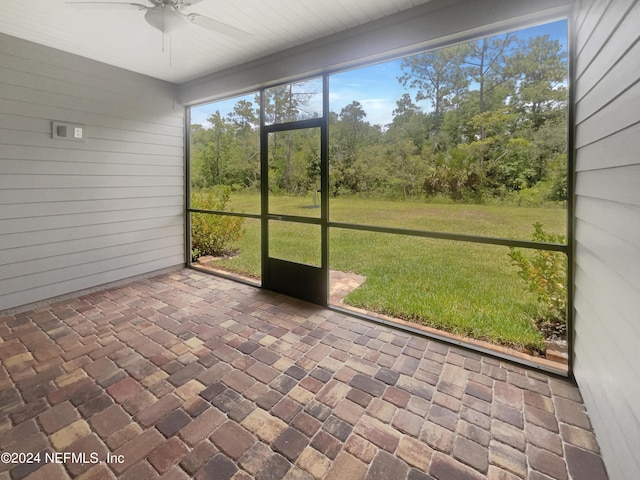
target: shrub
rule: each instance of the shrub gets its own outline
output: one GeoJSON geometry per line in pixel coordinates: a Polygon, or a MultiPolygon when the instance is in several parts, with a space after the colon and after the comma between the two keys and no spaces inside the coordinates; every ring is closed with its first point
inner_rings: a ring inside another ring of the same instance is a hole
{"type": "MultiPolygon", "coordinates": [[[[531,292],[536,295],[538,301],[543,307],[542,315],[544,320],[560,322],[566,322],[567,304],[567,259],[565,254],[561,252],[542,250],[536,250],[532,253],[525,254],[522,250],[511,248],[509,255],[513,265],[519,268],[518,274],[524,281],[531,292]]],[[[536,241],[554,243],[565,243],[565,236],[551,234],[544,232],[542,224],[538,222],[533,225],[535,230],[531,240],[536,241]]]]}
{"type": "MultiPolygon", "coordinates": [[[[243,226],[245,222],[243,218],[212,214],[194,213],[191,217],[191,232],[192,252],[196,252],[200,255],[210,255],[217,256],[229,253],[232,243],[240,239],[244,232],[243,226]]],[[[228,204],[231,190],[229,186],[194,195],[192,202],[192,208],[199,209],[225,211],[228,204]]]]}
{"type": "Polygon", "coordinates": [[[548,199],[551,200],[564,203],[568,200],[568,180],[566,160],[566,155],[562,154],[558,154],[551,159],[548,164],[548,173],[550,188],[549,187],[548,199]]]}

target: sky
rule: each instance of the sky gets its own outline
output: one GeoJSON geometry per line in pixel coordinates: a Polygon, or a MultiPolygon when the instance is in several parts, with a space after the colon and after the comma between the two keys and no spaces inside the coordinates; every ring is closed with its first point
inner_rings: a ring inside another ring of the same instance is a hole
{"type": "MultiPolygon", "coordinates": [[[[404,93],[409,93],[415,102],[415,90],[405,89],[398,79],[403,73],[400,67],[401,59],[398,59],[334,74],[329,77],[329,101],[330,111],[339,113],[343,107],[355,100],[361,103],[367,115],[365,120],[371,124],[385,125],[390,123],[392,119],[392,113],[396,106],[396,101],[400,99],[404,93]]],[[[245,96],[229,99],[191,108],[191,121],[209,127],[207,120],[217,109],[224,116],[233,110],[234,105],[241,99],[253,101],[256,94],[251,94],[245,96]]],[[[563,20],[520,30],[516,32],[518,36],[525,39],[532,36],[548,34],[551,40],[558,40],[566,52],[567,44],[567,22],[563,20]]],[[[321,112],[321,88],[317,87],[320,92],[310,100],[310,109],[321,112]]],[[[428,100],[416,103],[425,111],[429,111],[431,107],[428,100]]]]}

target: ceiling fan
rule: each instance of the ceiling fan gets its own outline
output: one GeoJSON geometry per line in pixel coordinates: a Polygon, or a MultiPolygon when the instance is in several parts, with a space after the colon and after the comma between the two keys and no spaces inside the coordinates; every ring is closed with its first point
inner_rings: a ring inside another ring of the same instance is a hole
{"type": "Polygon", "coordinates": [[[100,1],[96,2],[86,1],[70,1],[65,3],[78,7],[107,7],[136,9],[145,12],[144,18],[148,24],[166,34],[170,34],[177,30],[193,24],[237,40],[242,40],[252,37],[250,33],[206,16],[195,13],[184,13],[183,10],[203,0],[146,0],[152,5],[145,5],[140,3],[100,1]]]}

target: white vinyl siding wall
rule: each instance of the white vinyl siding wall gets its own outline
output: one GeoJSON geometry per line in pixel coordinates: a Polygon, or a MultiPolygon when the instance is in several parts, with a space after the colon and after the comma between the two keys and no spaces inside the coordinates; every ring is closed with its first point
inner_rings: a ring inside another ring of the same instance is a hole
{"type": "Polygon", "coordinates": [[[184,108],[174,102],[174,85],[5,35],[0,35],[0,311],[6,309],[184,263],[184,108]],[[52,120],[84,125],[85,142],[53,139],[51,133],[52,120]]]}
{"type": "Polygon", "coordinates": [[[640,467],[640,297],[640,5],[638,1],[623,0],[601,1],[590,0],[578,2],[576,13],[577,45],[576,72],[576,188],[575,361],[574,372],[587,405],[611,480],[637,478],[640,467]]]}

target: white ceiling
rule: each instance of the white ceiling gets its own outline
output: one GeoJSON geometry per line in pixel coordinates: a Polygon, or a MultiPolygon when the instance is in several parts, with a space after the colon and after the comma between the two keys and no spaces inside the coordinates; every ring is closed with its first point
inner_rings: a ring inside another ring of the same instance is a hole
{"type": "MultiPolygon", "coordinates": [[[[238,42],[195,25],[189,25],[170,36],[164,36],[145,22],[144,12],[131,8],[80,8],[68,4],[63,0],[0,0],[0,32],[175,83],[181,83],[360,25],[424,3],[430,0],[202,0],[184,11],[188,13],[198,13],[252,33],[247,41],[238,42]]],[[[145,0],[130,0],[136,3],[151,5],[145,0]]]]}

